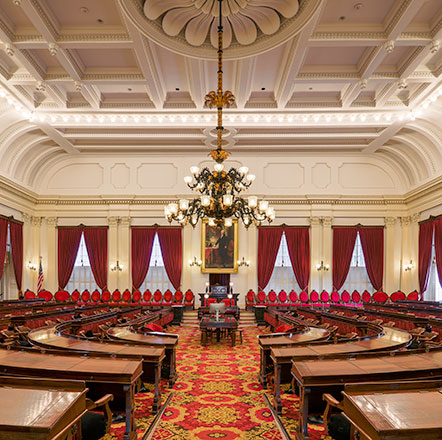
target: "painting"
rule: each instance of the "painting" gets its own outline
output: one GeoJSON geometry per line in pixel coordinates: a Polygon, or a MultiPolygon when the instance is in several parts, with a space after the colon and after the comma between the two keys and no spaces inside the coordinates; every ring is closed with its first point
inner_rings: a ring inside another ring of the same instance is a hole
{"type": "Polygon", "coordinates": [[[209,226],[207,220],[203,220],[202,225],[202,254],[201,258],[202,262],[201,271],[204,273],[238,273],[238,268],[237,262],[238,258],[238,221],[234,219],[232,227],[209,226]]]}

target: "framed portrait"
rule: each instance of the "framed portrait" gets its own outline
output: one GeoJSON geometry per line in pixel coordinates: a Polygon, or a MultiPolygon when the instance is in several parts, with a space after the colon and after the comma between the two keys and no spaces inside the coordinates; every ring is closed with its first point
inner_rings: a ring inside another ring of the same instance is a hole
{"type": "Polygon", "coordinates": [[[201,258],[202,262],[201,271],[204,273],[238,273],[238,268],[237,262],[238,258],[238,220],[233,220],[233,224],[231,227],[209,226],[206,218],[202,223],[202,236],[201,243],[202,253],[201,258]]]}

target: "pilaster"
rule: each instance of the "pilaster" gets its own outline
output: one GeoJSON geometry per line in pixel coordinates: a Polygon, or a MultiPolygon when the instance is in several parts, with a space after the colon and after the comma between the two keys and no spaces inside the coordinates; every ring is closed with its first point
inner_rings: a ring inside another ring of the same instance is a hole
{"type": "Polygon", "coordinates": [[[131,289],[132,287],[131,275],[130,258],[130,233],[131,217],[121,217],[119,222],[118,231],[119,237],[118,241],[119,245],[117,251],[117,259],[120,265],[122,265],[123,269],[122,271],[118,271],[118,287],[121,291],[127,288],[131,289]]]}
{"type": "Polygon", "coordinates": [[[411,216],[406,216],[400,218],[402,233],[402,243],[401,266],[400,270],[401,282],[400,288],[403,292],[407,293],[413,290],[411,287],[413,285],[412,278],[412,271],[404,271],[404,265],[408,264],[412,259],[411,226],[411,216]]]}
{"type": "MultiPolygon", "coordinates": [[[[47,231],[46,233],[47,251],[45,279],[45,283],[44,284],[45,288],[52,292],[56,292],[58,290],[57,257],[57,231],[56,227],[58,222],[57,217],[47,217],[46,220],[46,227],[47,231]]],[[[45,261],[42,261],[43,266],[45,261]]]]}
{"type": "Polygon", "coordinates": [[[333,217],[322,217],[322,236],[323,248],[322,252],[324,264],[329,264],[329,270],[323,272],[322,279],[322,289],[331,292],[333,288],[332,275],[332,231],[333,217]]]}
{"type": "Polygon", "coordinates": [[[316,268],[316,264],[318,264],[324,259],[322,253],[322,223],[320,217],[310,217],[310,235],[311,263],[310,286],[310,290],[315,290],[320,292],[322,288],[323,271],[318,271],[316,268]]]}
{"type": "Polygon", "coordinates": [[[109,228],[108,233],[108,288],[111,292],[119,287],[118,283],[119,279],[119,275],[118,270],[114,271],[110,270],[110,266],[116,264],[118,257],[118,231],[119,217],[108,217],[108,224],[109,228]]]}
{"type": "MultiPolygon", "coordinates": [[[[41,241],[42,225],[42,217],[32,216],[30,218],[30,248],[28,252],[29,257],[27,261],[25,260],[26,264],[30,261],[38,267],[42,250],[40,244],[40,243],[44,244],[44,249],[46,252],[47,244],[43,241],[41,241]]],[[[38,271],[37,267],[37,271],[31,271],[32,273],[30,276],[30,290],[36,291],[37,287],[38,271]]],[[[43,260],[42,262],[43,268],[45,263],[43,260]]],[[[46,283],[43,285],[46,286],[46,283]]]]}
{"type": "Polygon", "coordinates": [[[399,289],[400,283],[401,259],[401,241],[397,240],[396,227],[398,222],[396,217],[385,217],[384,221],[385,223],[384,258],[384,291],[388,292],[389,294],[399,289]]]}
{"type": "Polygon", "coordinates": [[[33,282],[35,275],[36,271],[32,270],[28,266],[30,262],[34,264],[38,264],[38,260],[32,261],[31,246],[31,216],[26,213],[22,213],[23,229],[23,261],[24,265],[23,270],[23,275],[22,288],[24,292],[27,289],[33,289],[33,282]]]}

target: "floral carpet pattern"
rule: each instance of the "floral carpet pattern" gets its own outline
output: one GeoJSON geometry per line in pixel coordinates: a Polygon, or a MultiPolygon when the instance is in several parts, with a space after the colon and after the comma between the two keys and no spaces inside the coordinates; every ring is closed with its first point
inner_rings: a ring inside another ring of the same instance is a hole
{"type": "MultiPolygon", "coordinates": [[[[283,439],[264,397],[265,392],[271,400],[271,390],[263,390],[257,379],[259,371],[259,350],[257,336],[264,331],[255,327],[245,327],[243,331],[243,344],[237,343],[236,347],[231,347],[228,341],[214,342],[205,347],[201,347],[199,327],[181,327],[176,330],[180,337],[177,353],[177,368],[178,378],[173,388],[174,394],[153,435],[153,440],[182,440],[186,439],[205,440],[221,439],[230,440],[279,440],[283,439]]],[[[136,417],[138,440],[142,439],[154,418],[151,412],[152,392],[136,394],[136,417]]],[[[292,439],[296,430],[298,415],[298,399],[295,395],[283,394],[284,409],[281,419],[292,439]]],[[[332,440],[325,434],[322,426],[309,425],[311,440],[332,440]]],[[[124,423],[112,425],[111,435],[105,436],[105,440],[121,439],[124,431],[124,423]]],[[[163,403],[168,395],[167,383],[164,382],[163,403]]]]}

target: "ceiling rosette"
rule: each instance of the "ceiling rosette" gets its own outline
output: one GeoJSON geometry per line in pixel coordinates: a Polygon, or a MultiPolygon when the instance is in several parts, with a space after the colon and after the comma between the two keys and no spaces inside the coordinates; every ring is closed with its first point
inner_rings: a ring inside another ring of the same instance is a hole
{"type": "MultiPolygon", "coordinates": [[[[159,44],[177,53],[196,58],[209,59],[217,58],[213,47],[217,48],[217,31],[219,11],[219,0],[118,0],[123,10],[132,22],[145,36],[159,44]]],[[[223,43],[226,59],[237,59],[257,55],[278,46],[297,35],[314,16],[322,0],[223,0],[223,24],[224,28],[223,43]]]]}

